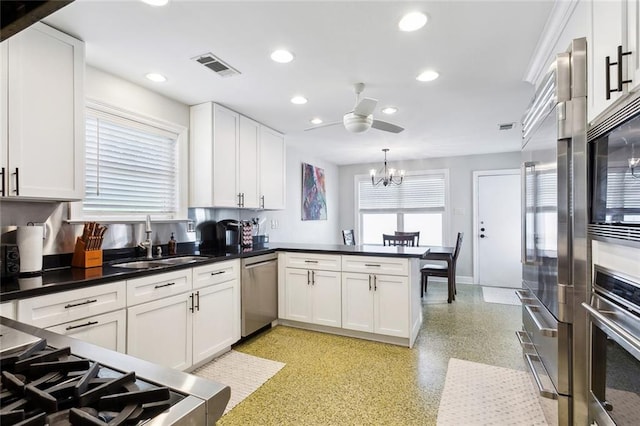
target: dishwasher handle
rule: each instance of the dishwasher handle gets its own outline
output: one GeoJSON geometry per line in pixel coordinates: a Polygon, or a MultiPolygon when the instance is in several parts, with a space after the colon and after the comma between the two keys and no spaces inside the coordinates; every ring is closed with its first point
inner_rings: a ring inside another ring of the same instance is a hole
{"type": "Polygon", "coordinates": [[[277,263],[277,259],[271,259],[273,260],[269,260],[258,262],[251,264],[245,264],[244,267],[246,269],[250,269],[261,266],[273,263],[277,263]]]}

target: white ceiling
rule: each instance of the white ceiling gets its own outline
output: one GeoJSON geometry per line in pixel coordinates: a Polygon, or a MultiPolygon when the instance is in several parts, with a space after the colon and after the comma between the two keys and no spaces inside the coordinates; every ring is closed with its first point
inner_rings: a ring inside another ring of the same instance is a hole
{"type": "Polygon", "coordinates": [[[533,87],[522,80],[552,6],[552,1],[359,1],[199,1],[171,0],[167,7],[153,7],[136,0],[118,1],[76,0],[43,21],[85,41],[87,63],[189,105],[210,101],[218,102],[286,134],[289,145],[336,164],[351,164],[381,160],[383,147],[390,147],[389,160],[517,151],[520,146],[520,126],[510,131],[498,131],[499,123],[519,122],[533,92],[533,87]],[[406,130],[398,135],[372,129],[362,134],[349,134],[341,125],[305,132],[312,117],[320,117],[326,122],[337,121],[354,106],[353,83],[366,82],[365,96],[380,100],[373,117],[403,126],[406,130]],[[223,78],[190,59],[209,51],[242,73],[238,76],[223,78]],[[415,10],[426,12],[430,19],[424,28],[410,33],[398,31],[397,23],[404,13],[415,10]],[[284,47],[294,52],[295,60],[288,64],[277,64],[268,57],[273,50],[284,47]],[[416,82],[417,73],[429,68],[439,71],[440,78],[431,82],[416,82]],[[152,71],[166,75],[169,81],[158,84],[145,80],[145,74],[152,71]],[[306,105],[293,105],[288,99],[299,93],[310,99],[306,105]],[[400,109],[393,117],[382,114],[379,109],[390,104],[400,109]]]}

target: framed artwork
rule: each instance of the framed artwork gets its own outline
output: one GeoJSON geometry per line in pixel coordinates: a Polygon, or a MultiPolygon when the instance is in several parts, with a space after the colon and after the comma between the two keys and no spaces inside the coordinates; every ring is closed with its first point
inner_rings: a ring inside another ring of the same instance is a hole
{"type": "Polygon", "coordinates": [[[302,220],[327,220],[326,194],[325,187],[325,179],[324,170],[309,164],[302,163],[302,220]]]}

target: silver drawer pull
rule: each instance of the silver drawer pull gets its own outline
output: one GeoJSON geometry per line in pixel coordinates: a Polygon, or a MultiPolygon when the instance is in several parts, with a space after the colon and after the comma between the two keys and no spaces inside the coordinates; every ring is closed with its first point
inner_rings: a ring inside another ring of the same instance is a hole
{"type": "Polygon", "coordinates": [[[88,322],[83,324],[72,326],[70,326],[66,327],[66,330],[70,330],[79,328],[91,326],[99,323],[97,322],[99,321],[88,321],[88,322]]]}
{"type": "Polygon", "coordinates": [[[526,302],[533,301],[531,302],[536,301],[536,298],[527,294],[526,291],[520,290],[516,290],[515,292],[517,296],[520,301],[521,302],[526,304],[526,302]]]}
{"type": "Polygon", "coordinates": [[[308,263],[312,263],[316,264],[319,262],[316,260],[306,260],[303,262],[308,263]]]}
{"type": "Polygon", "coordinates": [[[536,306],[525,305],[525,308],[535,324],[537,328],[541,333],[543,335],[549,337],[557,337],[557,329],[549,328],[543,326],[540,320],[536,314],[537,310],[536,306]]]}
{"type": "Polygon", "coordinates": [[[381,265],[379,264],[365,264],[365,267],[381,267],[381,265]]]}
{"type": "Polygon", "coordinates": [[[66,309],[70,308],[84,305],[92,303],[97,302],[97,299],[92,299],[94,300],[87,300],[83,302],[72,304],[66,304],[64,308],[66,309]]]}
{"type": "Polygon", "coordinates": [[[558,399],[558,393],[553,389],[545,389],[535,368],[533,364],[534,360],[540,362],[539,356],[530,354],[525,354],[524,356],[529,367],[531,371],[537,387],[539,391],[540,396],[545,398],[554,400],[558,399]]]}
{"type": "Polygon", "coordinates": [[[227,271],[222,270],[224,271],[221,271],[211,272],[211,276],[223,274],[227,271]]]}
{"type": "Polygon", "coordinates": [[[161,284],[163,285],[157,285],[154,287],[155,289],[171,286],[177,284],[174,282],[170,282],[172,283],[161,284]]]}

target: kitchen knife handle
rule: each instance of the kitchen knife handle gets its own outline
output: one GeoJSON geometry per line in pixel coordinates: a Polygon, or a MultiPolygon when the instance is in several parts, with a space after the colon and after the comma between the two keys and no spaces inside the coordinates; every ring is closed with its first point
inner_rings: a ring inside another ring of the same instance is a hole
{"type": "Polygon", "coordinates": [[[5,168],[3,167],[2,166],[0,174],[2,178],[1,191],[1,196],[4,197],[5,195],[5,168]]]}
{"type": "Polygon", "coordinates": [[[14,191],[16,194],[16,196],[19,196],[19,168],[16,167],[15,171],[16,181],[16,188],[14,191]]]}

